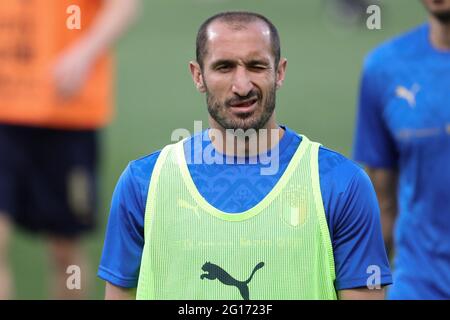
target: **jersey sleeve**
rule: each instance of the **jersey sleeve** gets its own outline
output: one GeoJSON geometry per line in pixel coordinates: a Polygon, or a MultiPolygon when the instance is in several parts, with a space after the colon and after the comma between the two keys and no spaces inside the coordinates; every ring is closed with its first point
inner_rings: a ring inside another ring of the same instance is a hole
{"type": "Polygon", "coordinates": [[[363,287],[367,286],[369,278],[374,270],[379,270],[379,285],[388,285],[392,283],[392,279],[388,260],[382,235],[379,209],[375,192],[369,178],[363,170],[359,168],[353,174],[345,190],[334,199],[333,217],[333,236],[332,240],[336,267],[336,289],[339,290],[363,287]]]}
{"type": "Polygon", "coordinates": [[[144,215],[148,188],[151,174],[159,153],[154,153],[146,158],[130,163],[124,171],[119,179],[112,197],[110,213],[108,221],[102,255],[97,275],[98,277],[119,287],[132,288],[137,287],[141,259],[144,243],[144,215]]]}
{"type": "Polygon", "coordinates": [[[362,73],[359,91],[358,105],[353,154],[355,160],[373,168],[395,168],[397,165],[397,153],[394,140],[387,127],[383,117],[383,94],[385,93],[382,85],[383,81],[376,59],[372,54],[365,61],[362,73]]]}

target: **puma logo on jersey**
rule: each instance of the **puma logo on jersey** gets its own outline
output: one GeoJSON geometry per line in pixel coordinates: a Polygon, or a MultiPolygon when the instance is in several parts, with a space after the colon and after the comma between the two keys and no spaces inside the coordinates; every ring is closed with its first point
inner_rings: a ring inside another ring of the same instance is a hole
{"type": "Polygon", "coordinates": [[[245,281],[239,281],[234,278],[223,269],[220,266],[207,262],[202,266],[202,270],[206,272],[200,276],[201,280],[205,279],[213,280],[218,279],[222,284],[230,286],[235,286],[239,291],[241,295],[244,300],[249,300],[249,291],[248,284],[252,279],[256,271],[260,269],[264,266],[264,262],[261,262],[256,265],[248,279],[245,281]]]}
{"type": "Polygon", "coordinates": [[[408,89],[403,86],[399,86],[397,87],[396,92],[397,97],[401,98],[406,100],[411,108],[414,108],[416,105],[416,98],[417,94],[420,90],[420,86],[418,84],[414,84],[411,89],[408,89]]]}
{"type": "Polygon", "coordinates": [[[200,218],[200,215],[198,210],[198,206],[196,205],[192,205],[184,200],[180,199],[178,199],[178,206],[182,208],[191,210],[197,217],[198,218],[200,218]]]}

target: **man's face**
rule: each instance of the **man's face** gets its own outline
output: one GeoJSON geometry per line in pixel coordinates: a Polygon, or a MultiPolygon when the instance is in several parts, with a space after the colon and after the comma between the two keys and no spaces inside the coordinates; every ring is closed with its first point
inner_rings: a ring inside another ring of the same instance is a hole
{"type": "Polygon", "coordinates": [[[440,21],[444,23],[450,23],[450,0],[422,0],[422,1],[430,14],[431,14],[435,17],[440,21]]]}
{"type": "Polygon", "coordinates": [[[211,118],[223,129],[259,129],[264,128],[273,115],[276,97],[276,90],[281,84],[284,78],[284,72],[286,64],[284,59],[279,65],[282,70],[277,70],[273,53],[271,47],[270,33],[269,29],[264,23],[256,22],[245,25],[245,28],[235,29],[231,26],[222,22],[214,22],[209,26],[208,31],[207,53],[204,58],[203,65],[199,79],[201,91],[206,93],[208,109],[211,118]]]}

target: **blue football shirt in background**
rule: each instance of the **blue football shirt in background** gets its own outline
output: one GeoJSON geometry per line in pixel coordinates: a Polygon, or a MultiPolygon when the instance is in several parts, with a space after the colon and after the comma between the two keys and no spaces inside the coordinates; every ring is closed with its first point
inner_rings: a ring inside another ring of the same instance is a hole
{"type": "MultiPolygon", "coordinates": [[[[322,147],[319,152],[319,169],[321,190],[334,253],[336,272],[336,290],[360,287],[365,287],[372,270],[369,266],[377,265],[380,269],[380,284],[385,285],[392,283],[390,271],[382,237],[377,200],[370,180],[359,166],[337,153],[322,147]]],[[[117,286],[133,288],[137,286],[144,240],[144,213],[151,174],[159,154],[157,152],[150,155],[131,162],[120,177],[113,195],[110,214],[102,257],[98,273],[99,277],[117,286]]],[[[231,214],[245,211],[257,204],[270,192],[285,170],[301,141],[301,136],[284,126],[285,132],[279,143],[279,170],[274,175],[261,175],[261,168],[268,166],[261,163],[248,161],[244,164],[227,164],[226,159],[222,159],[224,164],[195,164],[197,148],[192,147],[195,138],[191,137],[185,143],[185,155],[187,159],[194,159],[193,163],[188,164],[190,173],[197,188],[204,198],[215,207],[231,214]]],[[[207,131],[198,134],[203,136],[203,149],[211,145],[207,131]]]]}
{"type": "Polygon", "coordinates": [[[394,282],[387,297],[394,299],[429,299],[450,298],[450,51],[440,51],[432,47],[429,39],[430,27],[427,23],[409,32],[386,42],[369,54],[365,62],[360,90],[359,107],[354,149],[354,158],[372,168],[396,169],[399,173],[398,218],[396,222],[394,237],[395,241],[394,282]]]}

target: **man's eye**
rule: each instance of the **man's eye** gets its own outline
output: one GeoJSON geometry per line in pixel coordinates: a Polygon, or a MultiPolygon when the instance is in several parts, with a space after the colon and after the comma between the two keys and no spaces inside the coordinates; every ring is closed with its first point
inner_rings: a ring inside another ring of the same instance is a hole
{"type": "Polygon", "coordinates": [[[255,65],[250,67],[252,68],[250,69],[261,70],[265,70],[266,68],[265,66],[261,65],[255,65]]]}
{"type": "Polygon", "coordinates": [[[222,72],[228,71],[232,68],[229,66],[220,66],[215,69],[222,72]]]}

